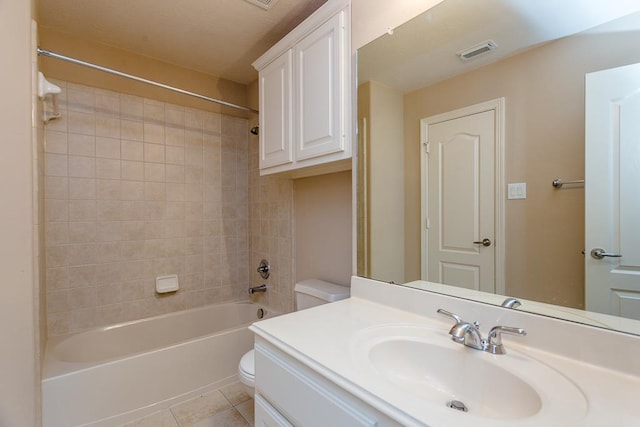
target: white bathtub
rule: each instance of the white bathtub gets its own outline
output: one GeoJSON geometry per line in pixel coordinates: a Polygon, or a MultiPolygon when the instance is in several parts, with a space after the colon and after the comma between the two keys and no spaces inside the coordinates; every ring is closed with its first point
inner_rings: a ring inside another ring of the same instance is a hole
{"type": "Polygon", "coordinates": [[[246,327],[257,319],[260,306],[247,302],[235,302],[208,306],[91,330],[67,336],[50,338],[46,348],[42,383],[43,427],[92,426],[116,426],[170,406],[237,380],[237,368],[240,357],[253,346],[253,335],[246,327]]]}

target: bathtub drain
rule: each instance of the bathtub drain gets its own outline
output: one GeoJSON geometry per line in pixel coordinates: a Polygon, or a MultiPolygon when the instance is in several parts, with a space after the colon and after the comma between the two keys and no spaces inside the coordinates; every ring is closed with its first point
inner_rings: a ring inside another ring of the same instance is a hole
{"type": "Polygon", "coordinates": [[[446,404],[450,408],[460,411],[464,412],[468,412],[468,409],[464,403],[460,401],[454,400],[451,401],[446,404]]]}
{"type": "Polygon", "coordinates": [[[258,319],[262,319],[264,317],[265,313],[264,309],[263,308],[259,308],[257,311],[257,315],[258,319]]]}

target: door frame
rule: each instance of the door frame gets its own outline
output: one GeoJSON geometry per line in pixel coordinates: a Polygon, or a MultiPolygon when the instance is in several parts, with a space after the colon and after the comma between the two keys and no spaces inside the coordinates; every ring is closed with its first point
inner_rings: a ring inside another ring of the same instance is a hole
{"type": "Polygon", "coordinates": [[[428,126],[442,122],[452,120],[479,113],[490,111],[494,111],[495,127],[494,163],[495,167],[494,198],[494,225],[495,229],[494,242],[495,256],[494,260],[495,276],[495,293],[505,295],[505,160],[505,98],[502,97],[421,119],[420,124],[421,191],[421,249],[422,253],[421,260],[421,277],[424,281],[428,275],[428,237],[429,230],[427,226],[428,198],[428,164],[427,160],[428,126]]]}

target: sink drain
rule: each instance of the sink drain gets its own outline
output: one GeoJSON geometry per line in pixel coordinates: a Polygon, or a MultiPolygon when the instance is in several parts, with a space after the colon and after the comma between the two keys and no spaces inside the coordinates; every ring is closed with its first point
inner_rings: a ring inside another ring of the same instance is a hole
{"type": "Polygon", "coordinates": [[[464,412],[468,412],[468,409],[464,403],[456,400],[453,400],[447,403],[447,407],[460,411],[464,412]]]}

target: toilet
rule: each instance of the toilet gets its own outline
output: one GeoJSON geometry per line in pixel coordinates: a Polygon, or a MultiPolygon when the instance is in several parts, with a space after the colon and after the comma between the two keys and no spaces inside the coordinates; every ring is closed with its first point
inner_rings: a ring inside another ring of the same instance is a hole
{"type": "MultiPolygon", "coordinates": [[[[296,311],[348,298],[350,294],[350,288],[315,279],[311,279],[296,283],[294,290],[296,297],[296,311]]],[[[254,396],[255,382],[255,373],[254,350],[252,349],[241,358],[239,365],[238,373],[240,382],[244,385],[245,389],[250,396],[254,396]]]]}

